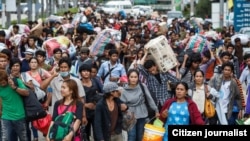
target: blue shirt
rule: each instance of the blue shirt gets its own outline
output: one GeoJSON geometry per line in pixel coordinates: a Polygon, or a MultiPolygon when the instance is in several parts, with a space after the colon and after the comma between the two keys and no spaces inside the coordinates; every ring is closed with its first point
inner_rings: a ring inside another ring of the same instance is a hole
{"type": "Polygon", "coordinates": [[[168,125],[189,125],[190,121],[190,115],[188,109],[188,103],[186,102],[179,103],[175,102],[173,102],[170,107],[168,111],[168,116],[165,126],[166,131],[164,135],[164,141],[168,141],[168,125]]]}
{"type": "Polygon", "coordinates": [[[104,83],[111,81],[108,79],[111,77],[120,78],[122,76],[126,76],[126,71],[123,65],[119,63],[116,63],[113,67],[110,62],[111,61],[105,61],[107,62],[102,63],[99,70],[98,71],[97,76],[102,78],[103,77],[109,72],[109,67],[110,69],[114,68],[106,78],[105,77],[104,83]]]}

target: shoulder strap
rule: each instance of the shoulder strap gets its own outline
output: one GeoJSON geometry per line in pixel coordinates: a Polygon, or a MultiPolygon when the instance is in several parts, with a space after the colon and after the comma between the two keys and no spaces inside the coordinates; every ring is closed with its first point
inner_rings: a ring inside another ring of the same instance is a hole
{"type": "Polygon", "coordinates": [[[105,75],[103,78],[103,81],[105,81],[106,77],[112,72],[115,67],[114,67],[110,69],[110,63],[109,65],[109,70],[105,75]]]}
{"type": "Polygon", "coordinates": [[[66,107],[61,114],[62,114],[66,113],[70,106],[72,105],[73,101],[68,105],[66,107]]]}
{"type": "Polygon", "coordinates": [[[206,94],[209,93],[208,86],[207,84],[204,84],[205,92],[205,96],[206,98],[206,94]]]}
{"type": "Polygon", "coordinates": [[[139,83],[140,87],[142,91],[145,98],[145,103],[148,103],[146,96],[144,87],[142,83],[140,81],[139,83]]]}

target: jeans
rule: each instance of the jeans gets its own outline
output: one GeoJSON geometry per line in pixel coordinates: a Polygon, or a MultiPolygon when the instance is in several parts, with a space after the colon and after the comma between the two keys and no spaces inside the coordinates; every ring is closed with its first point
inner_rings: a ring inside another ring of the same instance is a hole
{"type": "Polygon", "coordinates": [[[2,130],[2,141],[13,141],[10,139],[12,139],[12,135],[14,135],[11,133],[15,132],[17,137],[18,137],[20,141],[27,141],[26,124],[25,119],[17,120],[7,120],[1,119],[2,125],[1,124],[2,130]]]}
{"type": "Polygon", "coordinates": [[[137,121],[133,128],[129,131],[128,132],[128,141],[141,141],[143,136],[144,131],[144,127],[146,119],[147,118],[139,118],[141,119],[137,119],[137,121]]]}
{"type": "Polygon", "coordinates": [[[232,114],[228,121],[228,124],[231,125],[236,125],[236,121],[238,118],[238,116],[239,112],[232,112],[232,114]]]}

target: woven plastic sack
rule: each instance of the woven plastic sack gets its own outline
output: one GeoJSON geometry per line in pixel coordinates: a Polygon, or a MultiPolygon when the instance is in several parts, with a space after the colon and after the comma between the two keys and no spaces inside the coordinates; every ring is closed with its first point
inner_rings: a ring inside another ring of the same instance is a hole
{"type": "Polygon", "coordinates": [[[208,49],[208,43],[206,37],[205,37],[201,35],[194,35],[196,36],[192,36],[189,41],[185,49],[185,51],[190,50],[191,50],[196,53],[198,53],[196,52],[202,53],[206,50],[208,49]]]}
{"type": "Polygon", "coordinates": [[[104,50],[105,46],[109,43],[113,43],[118,42],[121,40],[121,33],[119,31],[112,29],[106,29],[102,31],[101,31],[97,36],[90,47],[89,46],[90,52],[90,54],[94,56],[99,56],[103,55],[104,50]]]}
{"type": "Polygon", "coordinates": [[[235,34],[237,35],[233,35],[231,38],[231,42],[234,46],[235,45],[235,41],[233,41],[237,38],[240,38],[242,46],[243,45],[247,45],[248,41],[250,41],[250,37],[248,35],[244,34],[235,34]]]}

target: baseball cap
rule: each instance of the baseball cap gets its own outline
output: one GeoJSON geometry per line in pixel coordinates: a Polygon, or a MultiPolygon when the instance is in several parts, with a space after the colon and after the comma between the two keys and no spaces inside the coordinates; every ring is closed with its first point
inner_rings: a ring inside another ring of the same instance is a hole
{"type": "Polygon", "coordinates": [[[33,49],[27,48],[29,49],[25,49],[27,50],[23,53],[26,54],[34,55],[35,51],[33,49]]]}
{"type": "Polygon", "coordinates": [[[103,89],[104,93],[109,93],[117,90],[121,90],[122,88],[117,85],[117,83],[113,82],[107,82],[105,83],[104,84],[103,89]]]}

